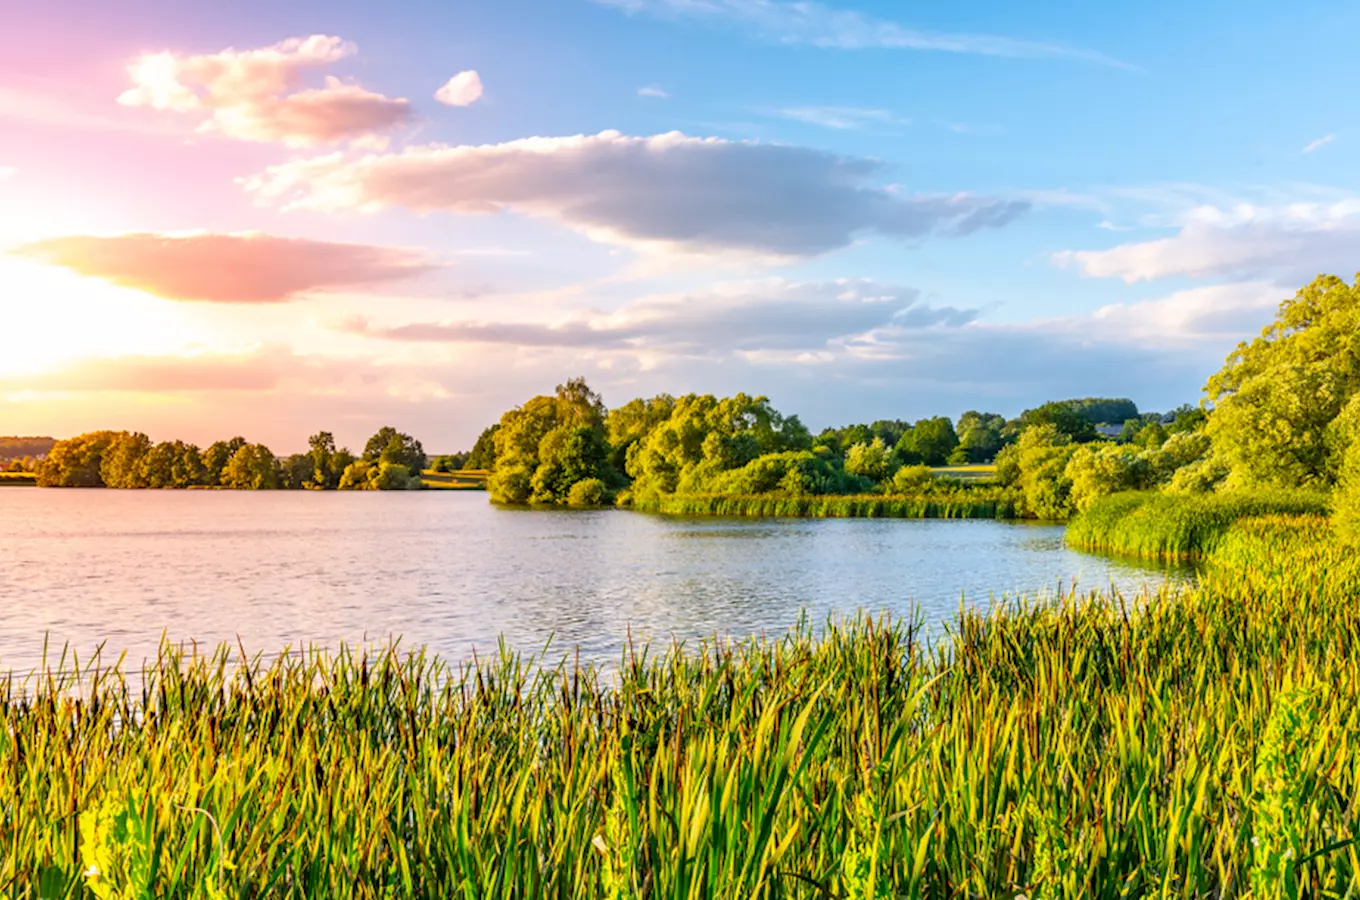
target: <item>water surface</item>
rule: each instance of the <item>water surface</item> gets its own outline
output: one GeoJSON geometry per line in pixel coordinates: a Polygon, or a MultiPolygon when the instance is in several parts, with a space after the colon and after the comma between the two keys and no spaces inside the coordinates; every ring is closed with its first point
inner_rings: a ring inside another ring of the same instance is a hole
{"type": "Polygon", "coordinates": [[[1132,593],[1180,574],[1073,552],[1063,547],[1061,526],[986,521],[680,519],[616,511],[558,512],[497,509],[479,492],[360,493],[70,490],[11,488],[0,490],[5,542],[0,557],[0,669],[28,670],[39,661],[44,633],[87,654],[99,643],[138,662],[153,654],[161,636],[208,645],[240,639],[248,650],[275,653],[286,646],[351,644],[397,637],[454,661],[494,649],[501,634],[517,649],[535,652],[552,636],[557,651],[580,646],[583,658],[613,661],[627,633],[660,638],[784,633],[805,612],[815,621],[861,609],[907,616],[914,609],[936,627],[955,612],[962,596],[985,605],[993,595],[1111,586],[1132,593]]]}

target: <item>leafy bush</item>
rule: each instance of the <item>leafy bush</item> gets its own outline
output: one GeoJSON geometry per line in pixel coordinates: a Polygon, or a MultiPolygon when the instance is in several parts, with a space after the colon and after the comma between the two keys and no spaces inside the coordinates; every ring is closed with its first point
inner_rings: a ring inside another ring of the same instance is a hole
{"type": "Polygon", "coordinates": [[[570,488],[567,500],[568,505],[574,507],[597,507],[603,505],[607,498],[607,487],[601,479],[595,478],[590,478],[575,483],[570,488]]]}

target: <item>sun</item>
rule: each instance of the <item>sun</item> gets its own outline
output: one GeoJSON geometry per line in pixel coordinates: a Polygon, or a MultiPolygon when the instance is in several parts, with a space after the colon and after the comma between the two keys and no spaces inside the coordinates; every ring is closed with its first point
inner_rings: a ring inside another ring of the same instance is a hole
{"type": "Polygon", "coordinates": [[[174,353],[202,335],[194,326],[192,311],[138,291],[111,286],[99,281],[29,261],[0,255],[0,376],[11,384],[22,381],[23,377],[49,371],[72,359],[111,356],[174,353]]]}

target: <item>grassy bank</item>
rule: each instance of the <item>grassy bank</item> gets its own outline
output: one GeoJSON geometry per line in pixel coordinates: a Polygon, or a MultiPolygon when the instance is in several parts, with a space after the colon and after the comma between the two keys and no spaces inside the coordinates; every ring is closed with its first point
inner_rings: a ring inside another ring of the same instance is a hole
{"type": "Polygon", "coordinates": [[[0,487],[7,486],[35,486],[37,483],[35,474],[24,472],[0,472],[0,487]]]}
{"type": "Polygon", "coordinates": [[[681,494],[669,495],[635,503],[633,508],[643,511],[679,515],[709,515],[743,517],[873,518],[1014,518],[1017,512],[1011,492],[1001,488],[973,487],[912,496],[890,495],[810,495],[806,496],[681,494]]]}
{"type": "Polygon", "coordinates": [[[459,490],[486,490],[486,486],[489,472],[485,470],[459,470],[451,472],[438,472],[426,469],[421,474],[422,484],[428,489],[459,490]]]}
{"type": "Polygon", "coordinates": [[[166,651],[142,688],[106,672],[74,703],[70,665],[0,696],[0,896],[93,896],[92,887],[130,889],[118,897],[341,896],[506,898],[947,897],[1337,896],[1360,886],[1356,795],[1360,785],[1360,609],[1340,568],[1355,554],[1329,543],[1324,520],[1275,518],[1244,524],[1220,542],[1199,589],[1141,599],[1088,596],[959,615],[948,639],[927,651],[914,629],[860,620],[787,638],[628,656],[612,681],[590,668],[535,669],[508,655],[456,672],[423,657],[316,655],[238,669],[225,653],[197,661],[166,651]]]}
{"type": "Polygon", "coordinates": [[[1066,530],[1067,543],[1078,549],[1151,559],[1182,560],[1208,557],[1235,523],[1248,518],[1271,515],[1324,515],[1328,508],[1327,496],[1303,491],[1280,491],[1245,494],[1177,494],[1154,492],[1134,492],[1114,495],[1100,500],[1089,510],[1072,519],[1066,530]]]}

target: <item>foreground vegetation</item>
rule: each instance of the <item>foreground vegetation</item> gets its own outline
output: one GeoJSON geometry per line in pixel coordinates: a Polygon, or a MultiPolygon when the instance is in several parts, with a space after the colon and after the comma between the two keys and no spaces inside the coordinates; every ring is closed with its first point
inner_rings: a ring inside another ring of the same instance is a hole
{"type": "Polygon", "coordinates": [[[1320,516],[1274,517],[1239,522],[1216,544],[1198,589],[1139,598],[1075,596],[960,613],[945,637],[928,644],[918,627],[859,619],[778,639],[625,654],[617,671],[533,664],[509,653],[454,671],[422,655],[302,654],[242,666],[230,650],[197,659],[167,648],[148,672],[87,671],[80,686],[70,659],[33,681],[4,683],[0,699],[0,895],[19,897],[464,897],[468,898],[817,897],[1336,897],[1360,887],[1360,606],[1360,563],[1320,516]]]}

